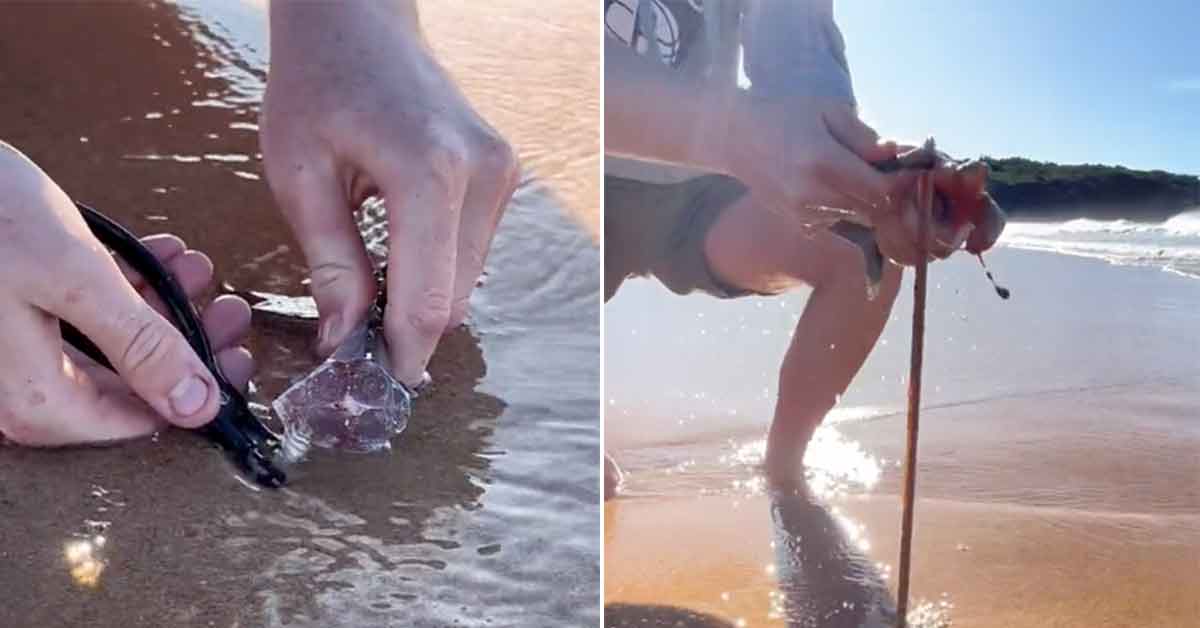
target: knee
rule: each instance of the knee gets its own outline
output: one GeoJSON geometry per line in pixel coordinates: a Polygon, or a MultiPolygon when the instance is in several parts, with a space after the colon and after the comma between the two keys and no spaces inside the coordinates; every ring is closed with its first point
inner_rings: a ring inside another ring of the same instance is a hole
{"type": "Polygon", "coordinates": [[[861,248],[857,245],[839,237],[832,237],[828,246],[824,247],[824,253],[816,273],[812,273],[812,286],[814,290],[840,289],[853,287],[865,290],[867,285],[867,263],[861,248]]]}

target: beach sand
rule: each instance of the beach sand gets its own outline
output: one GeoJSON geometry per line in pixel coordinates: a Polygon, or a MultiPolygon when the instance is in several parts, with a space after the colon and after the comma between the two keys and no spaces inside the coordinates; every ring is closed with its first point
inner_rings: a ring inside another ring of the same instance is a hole
{"type": "MultiPolygon", "coordinates": [[[[292,473],[292,485],[280,492],[259,492],[240,481],[219,453],[194,435],[175,430],[115,447],[44,451],[0,447],[0,626],[373,626],[594,625],[599,619],[598,250],[598,107],[599,40],[590,10],[540,3],[506,7],[503,14],[459,3],[426,3],[428,35],[471,97],[516,146],[528,171],[494,242],[487,284],[474,294],[470,326],[446,337],[430,365],[436,389],[417,403],[411,421],[390,454],[360,456],[321,452],[292,473]]],[[[213,257],[222,289],[303,296],[304,263],[272,203],[257,152],[257,109],[265,76],[266,42],[262,3],[196,1],[170,5],[158,2],[7,4],[0,22],[0,137],[27,153],[72,195],[115,217],[140,235],[170,230],[213,257]]],[[[256,315],[250,344],[259,362],[257,399],[266,402],[313,366],[314,324],[256,315]]]]}
{"type": "MultiPolygon", "coordinates": [[[[996,298],[974,259],[966,258],[932,265],[913,571],[913,603],[928,612],[916,626],[1192,626],[1200,612],[1200,457],[1200,429],[1193,410],[1200,402],[1199,281],[1149,268],[1119,267],[1095,260],[1001,248],[988,262],[1014,296],[1005,303],[996,298]]],[[[808,450],[813,499],[773,499],[758,469],[775,388],[775,370],[805,295],[724,303],[702,297],[675,298],[648,281],[634,282],[606,306],[607,448],[628,471],[625,496],[606,504],[605,589],[609,625],[675,625],[659,606],[689,609],[723,625],[764,626],[799,620],[806,603],[829,609],[872,588],[865,582],[882,577],[893,607],[899,532],[899,489],[912,284],[906,283],[881,343],[808,450]],[[842,548],[830,560],[813,559],[826,547],[842,548]],[[809,577],[796,587],[796,571],[809,577]]]]}

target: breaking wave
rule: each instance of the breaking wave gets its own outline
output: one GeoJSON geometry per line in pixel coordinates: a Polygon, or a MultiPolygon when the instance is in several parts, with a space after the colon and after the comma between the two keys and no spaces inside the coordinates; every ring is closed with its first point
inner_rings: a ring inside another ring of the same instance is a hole
{"type": "Polygon", "coordinates": [[[1011,223],[1006,229],[1001,241],[1003,245],[1020,249],[1036,250],[1101,259],[1114,264],[1160,267],[1164,270],[1187,276],[1200,278],[1200,209],[1194,209],[1159,223],[1142,223],[1122,219],[1110,220],[1077,219],[1058,223],[1011,223]]]}

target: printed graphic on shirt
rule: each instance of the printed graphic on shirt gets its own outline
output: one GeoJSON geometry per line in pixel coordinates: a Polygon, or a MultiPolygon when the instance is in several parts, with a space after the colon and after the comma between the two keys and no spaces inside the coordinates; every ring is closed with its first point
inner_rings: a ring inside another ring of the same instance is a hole
{"type": "Polygon", "coordinates": [[[633,48],[643,56],[653,49],[657,51],[659,60],[671,67],[678,67],[685,62],[689,51],[703,33],[703,0],[605,0],[605,17],[606,33],[633,48]]]}

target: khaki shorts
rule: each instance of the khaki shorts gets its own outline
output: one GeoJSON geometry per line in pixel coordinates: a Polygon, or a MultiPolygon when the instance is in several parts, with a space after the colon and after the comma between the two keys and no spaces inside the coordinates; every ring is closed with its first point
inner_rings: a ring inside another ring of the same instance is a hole
{"type": "Polygon", "coordinates": [[[684,294],[700,291],[719,298],[733,298],[753,293],[723,283],[713,275],[706,259],[704,244],[708,232],[720,214],[745,195],[748,189],[736,179],[722,175],[704,175],[678,183],[659,184],[612,176],[605,176],[604,246],[605,250],[605,299],[609,300],[626,278],[637,276],[653,276],[674,293],[684,294]]]}
{"type": "MultiPolygon", "coordinates": [[[[753,295],[772,295],[730,285],[717,278],[710,268],[705,251],[705,239],[719,216],[747,193],[747,188],[736,179],[722,175],[703,175],[677,183],[660,184],[613,176],[605,176],[605,300],[610,299],[625,279],[633,276],[654,277],[674,293],[681,294],[700,292],[724,299],[753,295]]],[[[881,279],[884,259],[878,250],[872,229],[847,221],[839,221],[830,227],[831,231],[861,248],[865,258],[868,289],[875,289],[881,279]]]]}

